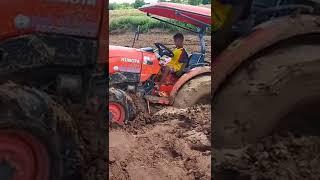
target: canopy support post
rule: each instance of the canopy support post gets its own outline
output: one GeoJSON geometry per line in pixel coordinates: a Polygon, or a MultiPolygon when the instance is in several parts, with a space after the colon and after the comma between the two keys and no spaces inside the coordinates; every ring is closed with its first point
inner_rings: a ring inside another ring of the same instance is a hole
{"type": "Polygon", "coordinates": [[[199,41],[200,51],[202,54],[205,54],[205,40],[204,36],[206,31],[206,27],[202,27],[204,28],[200,28],[198,34],[200,42],[199,41]]]}

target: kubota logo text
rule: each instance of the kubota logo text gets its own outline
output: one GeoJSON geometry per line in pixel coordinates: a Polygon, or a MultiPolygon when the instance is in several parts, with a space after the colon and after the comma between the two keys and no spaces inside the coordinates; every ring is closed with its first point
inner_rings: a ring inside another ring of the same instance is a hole
{"type": "Polygon", "coordinates": [[[45,0],[48,2],[64,3],[66,3],[78,5],[88,5],[95,6],[96,4],[96,0],[45,0]]]}
{"type": "Polygon", "coordinates": [[[123,62],[136,63],[140,63],[140,61],[136,59],[126,58],[121,58],[122,63],[123,62]]]}

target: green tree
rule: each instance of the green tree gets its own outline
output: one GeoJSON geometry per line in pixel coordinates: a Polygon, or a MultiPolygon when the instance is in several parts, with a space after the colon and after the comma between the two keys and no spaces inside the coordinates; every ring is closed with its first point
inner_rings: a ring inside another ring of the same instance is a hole
{"type": "Polygon", "coordinates": [[[188,0],[188,4],[193,5],[199,5],[200,4],[202,0],[188,0]]]}
{"type": "Polygon", "coordinates": [[[205,4],[209,4],[209,0],[202,0],[202,4],[207,5],[205,4]]]}
{"type": "Polygon", "coordinates": [[[110,3],[109,6],[109,10],[114,10],[119,9],[119,5],[116,3],[110,3]]]}
{"type": "Polygon", "coordinates": [[[145,4],[144,0],[135,0],[134,5],[133,3],[133,7],[137,9],[138,8],[144,5],[145,5],[145,4]]]}
{"type": "Polygon", "coordinates": [[[182,3],[182,0],[170,0],[170,2],[175,3],[182,3]]]}

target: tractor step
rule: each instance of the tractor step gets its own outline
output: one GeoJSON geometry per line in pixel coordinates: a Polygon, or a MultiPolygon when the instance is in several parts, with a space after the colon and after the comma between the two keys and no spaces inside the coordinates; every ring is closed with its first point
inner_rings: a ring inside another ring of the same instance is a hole
{"type": "Polygon", "coordinates": [[[152,103],[159,104],[171,105],[170,104],[170,98],[168,97],[161,97],[149,95],[146,95],[145,98],[146,100],[152,103]]]}

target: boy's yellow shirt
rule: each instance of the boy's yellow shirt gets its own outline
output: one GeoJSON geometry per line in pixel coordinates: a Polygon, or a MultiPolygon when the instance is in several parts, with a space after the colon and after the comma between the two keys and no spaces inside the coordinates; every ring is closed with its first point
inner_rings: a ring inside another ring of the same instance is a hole
{"type": "Polygon", "coordinates": [[[171,60],[167,65],[169,67],[173,69],[174,69],[175,72],[178,72],[182,67],[183,63],[181,63],[179,62],[180,56],[181,56],[183,52],[183,48],[175,48],[173,51],[174,56],[173,56],[171,60]]]}

